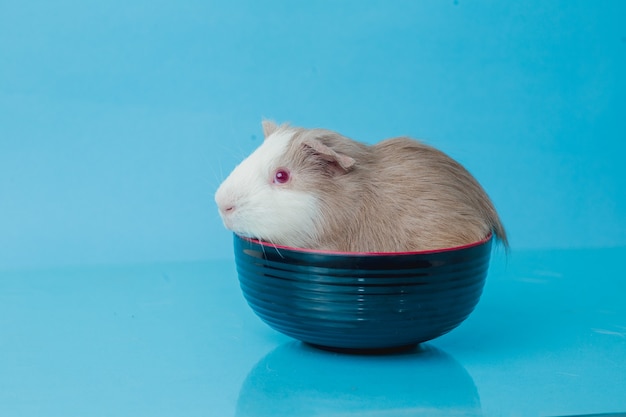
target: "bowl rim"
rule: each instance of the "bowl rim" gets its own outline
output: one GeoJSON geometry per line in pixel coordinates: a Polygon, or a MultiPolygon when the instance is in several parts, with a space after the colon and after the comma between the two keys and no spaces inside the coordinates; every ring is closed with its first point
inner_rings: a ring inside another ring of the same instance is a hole
{"type": "Polygon", "coordinates": [[[301,248],[283,245],[279,245],[253,238],[240,235],[235,233],[235,236],[243,240],[268,248],[282,250],[286,250],[298,253],[309,254],[349,256],[404,256],[442,253],[456,251],[472,248],[482,245],[490,241],[494,237],[491,231],[485,238],[471,243],[457,246],[434,249],[415,251],[385,252],[348,252],[325,250],[301,248]]]}

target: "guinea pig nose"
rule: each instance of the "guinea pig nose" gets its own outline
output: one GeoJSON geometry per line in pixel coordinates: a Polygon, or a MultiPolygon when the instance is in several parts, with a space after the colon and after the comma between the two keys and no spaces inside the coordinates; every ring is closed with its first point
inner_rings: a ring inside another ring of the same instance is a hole
{"type": "Polygon", "coordinates": [[[227,215],[230,214],[235,211],[235,205],[233,204],[228,204],[230,205],[225,205],[220,207],[221,212],[227,215]]]}

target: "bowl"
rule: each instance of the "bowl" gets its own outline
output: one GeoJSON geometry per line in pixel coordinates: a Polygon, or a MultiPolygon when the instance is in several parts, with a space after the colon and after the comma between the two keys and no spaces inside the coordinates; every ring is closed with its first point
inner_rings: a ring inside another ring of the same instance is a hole
{"type": "Polygon", "coordinates": [[[257,316],[275,330],[303,342],[326,349],[353,352],[381,352],[411,348],[420,343],[439,337],[460,325],[472,312],[480,299],[486,278],[491,252],[492,234],[482,240],[465,246],[426,251],[399,253],[354,253],[321,251],[279,246],[234,234],[235,260],[241,288],[246,301],[257,316]]]}

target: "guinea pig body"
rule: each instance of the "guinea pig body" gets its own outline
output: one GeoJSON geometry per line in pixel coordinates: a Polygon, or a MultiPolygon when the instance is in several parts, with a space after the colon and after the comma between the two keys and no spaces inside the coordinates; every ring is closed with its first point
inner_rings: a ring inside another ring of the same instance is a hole
{"type": "Polygon", "coordinates": [[[394,138],[369,146],[327,130],[296,128],[265,121],[263,125],[265,140],[252,154],[238,165],[217,190],[215,198],[225,226],[236,233],[281,245],[312,249],[348,252],[401,252],[427,250],[465,245],[481,240],[492,232],[506,245],[506,234],[494,207],[484,190],[466,169],[442,152],[415,140],[407,138],[394,138]]]}

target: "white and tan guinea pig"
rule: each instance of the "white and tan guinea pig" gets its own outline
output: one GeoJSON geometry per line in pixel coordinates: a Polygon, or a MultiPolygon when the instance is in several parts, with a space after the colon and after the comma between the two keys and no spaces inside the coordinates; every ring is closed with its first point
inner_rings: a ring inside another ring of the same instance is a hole
{"type": "Polygon", "coordinates": [[[264,120],[263,129],[265,140],[251,155],[239,164],[217,190],[215,199],[225,226],[237,234],[255,238],[275,244],[302,248],[348,252],[397,252],[427,250],[464,245],[481,240],[492,233],[507,246],[506,234],[494,206],[481,186],[461,165],[440,151],[410,138],[393,138],[371,146],[354,141],[330,130],[297,128],[264,120]]]}

